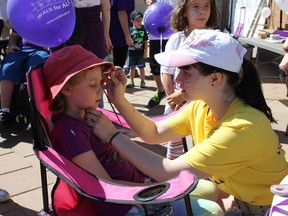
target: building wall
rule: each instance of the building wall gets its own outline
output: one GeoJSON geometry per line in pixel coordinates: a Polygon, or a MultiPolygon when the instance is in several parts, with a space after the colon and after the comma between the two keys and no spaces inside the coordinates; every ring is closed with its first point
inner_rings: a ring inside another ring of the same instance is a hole
{"type": "MultiPolygon", "coordinates": [[[[278,6],[276,5],[275,0],[271,1],[271,6],[270,6],[272,13],[268,20],[267,27],[268,28],[275,29],[273,30],[280,28],[280,10],[278,6]]],[[[287,12],[282,12],[282,29],[288,29],[288,19],[287,12]]]]}
{"type": "Polygon", "coordinates": [[[135,0],[135,9],[140,11],[140,12],[144,13],[144,11],[145,11],[147,7],[145,1],[146,0],[135,0]]]}

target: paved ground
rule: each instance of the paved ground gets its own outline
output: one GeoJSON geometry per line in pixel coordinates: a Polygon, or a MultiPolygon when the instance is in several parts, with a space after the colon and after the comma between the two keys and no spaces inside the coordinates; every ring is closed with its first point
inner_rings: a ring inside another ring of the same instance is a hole
{"type": "MultiPolygon", "coordinates": [[[[11,200],[0,205],[0,215],[7,216],[36,216],[38,212],[43,208],[42,199],[39,163],[32,150],[32,138],[31,131],[26,131],[26,127],[22,124],[18,124],[7,130],[0,130],[1,137],[0,138],[0,188],[8,190],[11,195],[11,200]]],[[[286,87],[280,83],[277,73],[277,69],[275,65],[270,65],[267,64],[259,66],[261,79],[263,83],[263,88],[265,96],[279,124],[273,124],[273,127],[279,136],[279,139],[288,154],[288,137],[283,135],[288,121],[288,99],[286,96],[286,87]]],[[[147,69],[147,89],[136,88],[127,90],[127,97],[133,105],[147,115],[162,114],[165,102],[165,100],[162,101],[160,106],[150,110],[146,108],[146,104],[151,97],[156,88],[153,80],[148,71],[148,66],[147,69]]],[[[50,191],[56,178],[51,173],[47,172],[48,176],[48,186],[50,191]]],[[[165,153],[165,146],[158,146],[149,147],[162,154],[165,153]]],[[[110,109],[109,105],[106,101],[105,108],[110,109]]],[[[136,78],[135,82],[137,86],[139,80],[136,78]]]]}

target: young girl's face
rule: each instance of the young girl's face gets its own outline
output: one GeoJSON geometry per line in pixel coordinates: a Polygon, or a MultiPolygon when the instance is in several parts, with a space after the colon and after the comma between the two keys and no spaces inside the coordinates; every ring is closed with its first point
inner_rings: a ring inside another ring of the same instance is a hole
{"type": "Polygon", "coordinates": [[[189,28],[193,30],[194,29],[206,29],[207,27],[206,23],[207,23],[210,16],[211,11],[211,7],[210,0],[191,0],[186,10],[185,15],[187,17],[189,28]]]}
{"type": "Polygon", "coordinates": [[[88,108],[92,108],[96,109],[99,104],[104,90],[103,89],[101,85],[102,75],[102,70],[101,66],[97,66],[90,69],[88,70],[86,76],[78,83],[73,86],[67,88],[69,92],[68,96],[68,98],[66,93],[66,99],[68,103],[67,108],[69,110],[76,111],[76,112],[84,110],[88,108]]]}

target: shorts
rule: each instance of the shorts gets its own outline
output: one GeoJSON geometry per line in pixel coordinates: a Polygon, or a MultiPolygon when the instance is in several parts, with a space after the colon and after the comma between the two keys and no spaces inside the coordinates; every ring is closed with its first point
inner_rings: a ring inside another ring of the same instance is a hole
{"type": "Polygon", "coordinates": [[[113,62],[115,66],[118,66],[121,67],[122,69],[125,64],[127,57],[128,47],[126,44],[126,46],[118,48],[113,48],[113,62]]]}
{"type": "Polygon", "coordinates": [[[162,40],[162,45],[161,45],[160,40],[150,40],[149,43],[150,43],[149,48],[149,57],[151,73],[154,75],[160,75],[160,67],[159,63],[155,60],[154,55],[158,53],[163,52],[165,49],[166,44],[168,40],[162,40]],[[162,46],[162,49],[160,51],[161,46],[162,46]]]}
{"type": "Polygon", "coordinates": [[[0,80],[9,80],[16,84],[20,84],[25,81],[25,75],[28,71],[30,67],[33,67],[42,64],[46,61],[49,56],[49,54],[47,51],[39,49],[23,47],[22,49],[14,52],[5,56],[5,57],[1,63],[1,67],[0,80]]]}
{"type": "Polygon", "coordinates": [[[143,55],[131,55],[133,56],[128,56],[128,66],[132,68],[137,68],[135,67],[141,68],[145,68],[145,61],[143,57],[143,55]]]}

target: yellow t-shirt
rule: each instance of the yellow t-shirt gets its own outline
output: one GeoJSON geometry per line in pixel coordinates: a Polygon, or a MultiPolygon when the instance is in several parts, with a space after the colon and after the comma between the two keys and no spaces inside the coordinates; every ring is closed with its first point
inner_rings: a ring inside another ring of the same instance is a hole
{"type": "Polygon", "coordinates": [[[195,146],[184,155],[186,162],[195,168],[211,175],[211,180],[215,182],[219,188],[245,202],[255,205],[271,205],[273,195],[270,191],[271,184],[279,184],[282,179],[288,174],[288,164],[285,158],[285,153],[282,149],[277,136],[273,130],[266,116],[258,110],[253,108],[237,97],[231,104],[225,115],[219,120],[213,120],[210,108],[202,101],[193,101],[180,112],[167,120],[168,125],[176,132],[184,136],[192,135],[195,146]]]}

